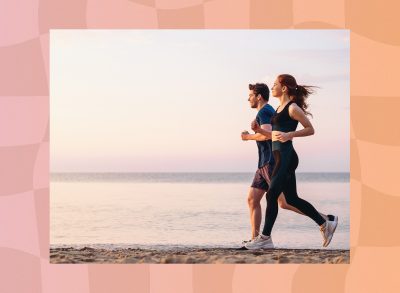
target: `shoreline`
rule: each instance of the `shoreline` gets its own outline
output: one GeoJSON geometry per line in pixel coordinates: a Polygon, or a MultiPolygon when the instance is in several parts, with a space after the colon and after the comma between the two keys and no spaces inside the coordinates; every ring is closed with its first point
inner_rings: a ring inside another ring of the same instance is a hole
{"type": "Polygon", "coordinates": [[[350,264],[350,251],[341,249],[332,250],[326,249],[279,249],[257,250],[252,251],[229,248],[189,248],[185,249],[179,248],[168,250],[142,249],[136,248],[126,248],[110,249],[92,248],[86,246],[82,248],[67,247],[61,248],[50,248],[50,263],[54,264],[69,263],[100,263],[127,264],[131,263],[188,264],[285,264],[300,264],[305,263],[312,264],[350,264]]]}

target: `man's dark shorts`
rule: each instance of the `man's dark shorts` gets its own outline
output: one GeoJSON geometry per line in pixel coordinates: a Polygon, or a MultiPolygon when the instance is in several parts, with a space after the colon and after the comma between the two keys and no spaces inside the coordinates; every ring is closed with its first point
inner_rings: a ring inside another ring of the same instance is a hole
{"type": "Polygon", "coordinates": [[[262,167],[257,169],[253,181],[251,185],[251,187],[261,189],[267,191],[269,187],[271,179],[271,174],[272,170],[271,170],[269,165],[267,164],[262,167]]]}

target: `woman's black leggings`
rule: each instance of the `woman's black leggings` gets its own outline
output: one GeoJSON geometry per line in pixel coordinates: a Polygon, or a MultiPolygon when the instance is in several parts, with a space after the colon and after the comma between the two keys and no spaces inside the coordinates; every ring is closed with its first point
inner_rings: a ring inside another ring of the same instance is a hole
{"type": "Polygon", "coordinates": [[[262,234],[268,236],[270,235],[274,224],[278,214],[278,197],[283,191],[287,204],[294,206],[304,214],[314,220],[319,225],[321,225],[326,221],[310,203],[298,197],[297,193],[295,171],[298,165],[298,157],[292,145],[292,140],[284,143],[280,143],[280,147],[278,150],[274,150],[273,153],[275,160],[275,166],[273,171],[270,185],[266,195],[267,203],[264,226],[262,234]]]}

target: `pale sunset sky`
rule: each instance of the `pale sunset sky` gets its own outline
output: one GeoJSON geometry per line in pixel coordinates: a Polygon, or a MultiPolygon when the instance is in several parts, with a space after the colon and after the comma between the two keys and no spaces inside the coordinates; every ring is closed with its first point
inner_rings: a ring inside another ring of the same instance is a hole
{"type": "MultiPolygon", "coordinates": [[[[275,77],[282,73],[292,74],[299,84],[318,86],[317,93],[309,97],[310,111],[314,117],[310,120],[316,130],[314,136],[293,139],[300,160],[298,172],[349,172],[350,158],[349,132],[350,124],[350,95],[349,30],[50,30],[50,60],[51,172],[254,172],[257,167],[257,147],[254,141],[242,141],[239,134],[244,130],[251,131],[250,124],[257,114],[257,109],[251,109],[248,100],[248,83],[264,82],[271,88],[275,77]]],[[[275,109],[278,105],[278,99],[271,96],[270,103],[275,109]]]]}

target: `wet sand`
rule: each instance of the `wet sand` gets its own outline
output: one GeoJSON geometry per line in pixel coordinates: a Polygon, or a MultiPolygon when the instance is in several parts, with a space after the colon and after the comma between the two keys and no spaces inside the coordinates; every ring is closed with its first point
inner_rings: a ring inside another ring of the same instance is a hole
{"type": "Polygon", "coordinates": [[[294,264],[309,263],[340,264],[348,264],[350,261],[350,250],[344,250],[303,249],[282,249],[260,250],[253,251],[224,248],[185,249],[157,250],[129,248],[123,249],[103,249],[87,247],[81,248],[65,247],[67,248],[50,248],[50,263],[119,263],[123,264],[136,263],[158,263],[165,264],[169,263],[184,264],[234,264],[238,263],[249,264],[263,264],[290,263],[294,264]]]}

